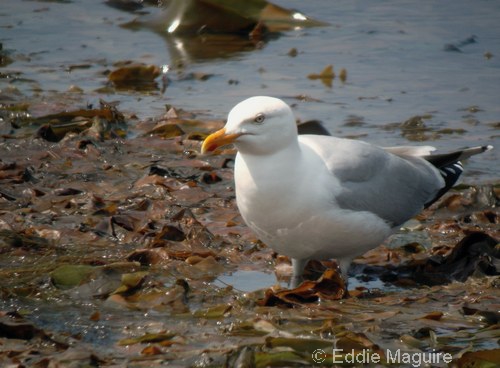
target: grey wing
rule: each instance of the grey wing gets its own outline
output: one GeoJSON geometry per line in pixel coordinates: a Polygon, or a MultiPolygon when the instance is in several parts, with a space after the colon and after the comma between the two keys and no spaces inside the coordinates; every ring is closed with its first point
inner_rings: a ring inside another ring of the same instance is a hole
{"type": "Polygon", "coordinates": [[[438,170],[421,158],[412,156],[396,155],[378,147],[359,141],[327,137],[319,137],[309,140],[309,145],[321,156],[332,173],[340,182],[341,190],[335,199],[341,208],[359,211],[370,211],[394,226],[400,225],[421,211],[426,203],[431,200],[445,184],[438,170]]]}
{"type": "Polygon", "coordinates": [[[393,147],[382,147],[385,151],[401,156],[416,156],[423,157],[421,156],[431,155],[432,152],[436,151],[436,148],[432,146],[397,146],[393,147]]]}

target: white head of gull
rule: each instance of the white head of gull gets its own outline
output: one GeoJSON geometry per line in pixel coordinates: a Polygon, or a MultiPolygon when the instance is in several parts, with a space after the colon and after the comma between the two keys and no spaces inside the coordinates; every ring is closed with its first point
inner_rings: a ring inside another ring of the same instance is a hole
{"type": "Polygon", "coordinates": [[[257,95],[237,104],[230,112],[224,128],[208,136],[202,146],[202,152],[212,151],[221,146],[233,143],[237,150],[234,176],[235,180],[237,205],[244,220],[260,239],[277,252],[291,257],[293,267],[292,286],[296,286],[301,279],[307,260],[336,258],[346,282],[347,270],[352,259],[379,245],[400,225],[434,202],[452,186],[463,171],[460,160],[493,148],[489,146],[477,147],[442,155],[430,155],[434,148],[430,146],[381,148],[361,141],[318,135],[298,135],[296,122],[290,107],[280,99],[257,95]]]}

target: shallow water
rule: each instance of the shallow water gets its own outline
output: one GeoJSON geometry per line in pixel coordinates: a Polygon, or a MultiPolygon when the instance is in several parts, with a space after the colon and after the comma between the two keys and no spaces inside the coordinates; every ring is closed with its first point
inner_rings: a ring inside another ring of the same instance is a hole
{"type": "MultiPolygon", "coordinates": [[[[135,113],[141,118],[161,115],[166,104],[197,111],[208,118],[223,118],[234,104],[249,96],[262,94],[280,97],[292,104],[299,119],[320,119],[336,135],[357,137],[381,145],[419,144],[403,136],[399,128],[386,124],[404,121],[415,115],[429,115],[426,120],[428,143],[444,150],[480,144],[499,144],[498,123],[500,119],[500,7],[493,1],[403,1],[356,1],[275,1],[286,7],[299,9],[311,17],[328,22],[331,26],[288,31],[252,51],[217,51],[217,45],[198,47],[187,39],[169,39],[147,29],[132,31],[119,26],[141,16],[114,9],[97,0],[58,2],[6,0],[0,10],[0,41],[13,62],[0,70],[11,77],[0,81],[2,91],[14,86],[26,95],[68,90],[72,84],[82,88],[89,103],[97,103],[98,98],[121,101],[121,109],[135,113]],[[107,84],[106,71],[113,69],[113,64],[123,60],[170,66],[169,85],[164,93],[99,92],[107,84]],[[307,74],[318,73],[328,64],[333,64],[336,71],[345,68],[348,74],[346,84],[335,79],[331,88],[317,80],[308,79],[307,74]],[[204,81],[188,77],[193,71],[213,75],[204,81]],[[316,100],[305,102],[295,97],[304,95],[316,100]],[[293,47],[299,52],[295,58],[287,54],[293,47]],[[456,46],[459,51],[445,51],[449,44],[456,46]],[[181,60],[183,68],[176,67],[181,60]]],[[[470,160],[464,182],[498,181],[500,153],[498,149],[470,160]]],[[[153,13],[158,9],[145,8],[153,13]]]]}
{"type": "MultiPolygon", "coordinates": [[[[268,288],[278,285],[284,288],[290,287],[289,283],[283,281],[279,281],[274,274],[263,271],[251,271],[239,270],[237,271],[219,276],[213,283],[214,286],[219,287],[225,287],[230,286],[239,291],[244,292],[253,292],[261,289],[268,288]]],[[[371,280],[361,280],[356,277],[350,276],[348,281],[349,289],[356,289],[357,287],[361,287],[371,289],[382,289],[388,292],[400,291],[402,289],[392,285],[385,283],[378,278],[372,276],[371,280]]]]}
{"type": "Polygon", "coordinates": [[[219,276],[214,282],[214,286],[221,287],[231,286],[237,290],[244,292],[252,292],[264,288],[268,288],[279,283],[275,275],[271,273],[259,271],[251,271],[240,270],[219,276]]]}

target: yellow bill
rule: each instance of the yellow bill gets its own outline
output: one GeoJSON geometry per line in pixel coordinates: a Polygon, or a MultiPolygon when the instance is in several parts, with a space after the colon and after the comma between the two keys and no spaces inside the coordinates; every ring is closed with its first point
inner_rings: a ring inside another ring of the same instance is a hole
{"type": "Polygon", "coordinates": [[[202,145],[201,149],[201,153],[204,154],[208,152],[211,152],[220,147],[233,143],[241,134],[226,134],[225,128],[223,128],[206,137],[202,145]]]}

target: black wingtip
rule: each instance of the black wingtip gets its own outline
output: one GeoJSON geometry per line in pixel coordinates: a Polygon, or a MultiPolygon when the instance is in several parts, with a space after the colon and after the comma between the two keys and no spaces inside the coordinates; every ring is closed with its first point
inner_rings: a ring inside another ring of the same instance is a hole
{"type": "Polygon", "coordinates": [[[464,160],[474,155],[493,149],[493,145],[485,145],[465,149],[445,154],[421,156],[438,169],[445,182],[445,185],[432,200],[425,204],[426,208],[430,206],[449,190],[456,183],[463,171],[463,167],[460,160],[464,160]]]}
{"type": "Polygon", "coordinates": [[[440,173],[445,182],[445,186],[440,190],[432,200],[425,204],[425,208],[426,208],[433,204],[449,190],[453,187],[460,177],[464,170],[461,161],[456,162],[439,168],[440,173]]]}

